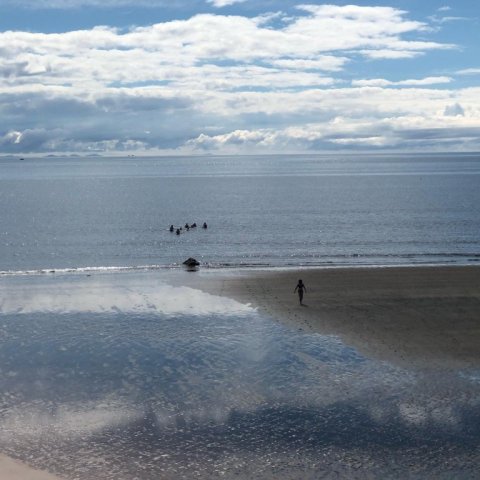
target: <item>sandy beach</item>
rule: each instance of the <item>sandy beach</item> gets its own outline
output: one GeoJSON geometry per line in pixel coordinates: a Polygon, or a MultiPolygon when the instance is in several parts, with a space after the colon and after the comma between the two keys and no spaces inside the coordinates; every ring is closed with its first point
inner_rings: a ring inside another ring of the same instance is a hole
{"type": "Polygon", "coordinates": [[[57,477],[44,471],[36,470],[22,463],[8,457],[4,455],[0,454],[0,480],[61,480],[57,477]]]}
{"type": "Polygon", "coordinates": [[[0,457],[0,480],[52,480],[59,478],[47,472],[59,472],[62,478],[73,478],[77,468],[85,478],[127,478],[131,462],[124,456],[149,451],[142,465],[151,469],[145,478],[156,478],[156,472],[167,470],[176,479],[176,468],[185,468],[185,458],[176,454],[194,446],[191,468],[209,478],[220,471],[237,472],[223,478],[250,478],[246,465],[262,469],[270,452],[284,452],[291,441],[303,456],[277,475],[276,465],[284,466],[284,453],[269,458],[273,467],[258,478],[298,478],[298,461],[308,469],[319,457],[330,459],[318,467],[320,473],[344,468],[339,478],[357,478],[351,469],[363,465],[367,472],[390,472],[392,457],[403,469],[391,478],[405,478],[413,461],[425,475],[443,467],[444,452],[435,445],[449,445],[452,477],[466,465],[473,470],[478,463],[477,433],[468,429],[478,419],[476,369],[480,364],[480,267],[441,267],[336,268],[248,270],[213,270],[123,273],[110,275],[28,277],[15,280],[3,304],[11,338],[41,346],[54,338],[47,361],[35,377],[49,371],[32,388],[30,381],[32,346],[3,358],[12,373],[9,387],[22,401],[20,408],[15,399],[5,411],[4,453],[27,461],[39,471],[4,455],[0,457]],[[232,442],[232,451],[210,469],[210,445],[232,442]],[[249,452],[251,443],[263,445],[244,465],[235,460],[237,452],[249,452]],[[300,277],[308,288],[301,306],[294,289],[300,277]],[[25,336],[22,317],[36,323],[36,337],[25,336]],[[434,453],[417,462],[419,442],[434,453]],[[72,371],[63,369],[63,363],[74,360],[79,365],[72,371]],[[285,445],[284,423],[289,422],[291,436],[285,445]],[[53,447],[62,453],[62,460],[48,454],[53,447]],[[83,442],[83,454],[78,454],[77,441],[83,442]],[[241,443],[231,430],[246,436],[241,443]],[[125,442],[125,450],[115,450],[120,441],[125,442]],[[306,414],[313,426],[303,427],[306,414]],[[218,418],[223,430],[210,418],[218,418]],[[190,432],[199,434],[192,442],[190,432]],[[258,309],[258,316],[246,304],[258,309]],[[51,405],[58,404],[52,416],[51,405]],[[112,354],[117,358],[109,367],[112,354]],[[117,474],[111,468],[120,465],[117,474]]]}
{"type": "Polygon", "coordinates": [[[292,327],[340,337],[345,343],[353,346],[366,356],[397,363],[405,366],[412,365],[429,368],[459,368],[480,365],[480,266],[451,266],[417,267],[310,269],[299,269],[272,271],[248,271],[231,274],[192,274],[187,278],[190,285],[213,294],[228,296],[244,303],[251,303],[263,312],[292,327]],[[294,289],[299,278],[303,279],[307,288],[303,306],[299,305],[294,289]]]}

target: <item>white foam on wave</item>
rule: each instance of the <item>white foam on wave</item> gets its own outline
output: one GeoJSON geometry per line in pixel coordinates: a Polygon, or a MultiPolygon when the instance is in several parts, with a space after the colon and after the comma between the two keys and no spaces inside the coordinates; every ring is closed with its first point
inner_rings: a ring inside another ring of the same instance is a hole
{"type": "Polygon", "coordinates": [[[30,270],[0,270],[0,276],[30,276],[35,275],[60,274],[79,274],[103,272],[143,271],[148,270],[170,269],[179,268],[179,264],[163,265],[154,264],[150,265],[126,266],[96,266],[78,267],[56,268],[28,269],[30,270]]]}

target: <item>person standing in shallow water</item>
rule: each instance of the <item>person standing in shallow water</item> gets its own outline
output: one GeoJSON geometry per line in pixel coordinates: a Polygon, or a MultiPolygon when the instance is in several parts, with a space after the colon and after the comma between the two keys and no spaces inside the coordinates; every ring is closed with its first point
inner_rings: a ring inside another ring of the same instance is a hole
{"type": "Polygon", "coordinates": [[[305,285],[301,279],[299,279],[298,282],[297,286],[295,287],[294,294],[298,289],[299,302],[301,306],[302,304],[304,292],[306,292],[306,288],[305,285]]]}

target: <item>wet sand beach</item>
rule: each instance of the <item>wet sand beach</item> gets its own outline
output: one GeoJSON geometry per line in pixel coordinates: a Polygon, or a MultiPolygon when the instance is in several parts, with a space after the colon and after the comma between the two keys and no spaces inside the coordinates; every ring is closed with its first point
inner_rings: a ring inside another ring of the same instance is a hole
{"type": "Polygon", "coordinates": [[[421,267],[241,270],[156,271],[108,274],[0,277],[0,359],[2,366],[0,397],[0,452],[0,480],[55,480],[50,471],[65,479],[93,480],[222,478],[280,480],[331,478],[348,479],[393,478],[475,479],[480,457],[480,375],[480,267],[421,267]],[[307,289],[302,307],[293,291],[300,277],[307,289]],[[33,466],[35,471],[7,455],[33,466]]]}
{"type": "Polygon", "coordinates": [[[196,277],[192,274],[188,280],[189,284],[209,292],[233,298],[243,303],[250,303],[277,320],[294,328],[329,335],[337,335],[347,344],[355,347],[366,356],[393,362],[407,366],[411,364],[428,367],[459,367],[478,366],[480,362],[480,267],[474,266],[417,267],[302,269],[238,272],[230,275],[206,274],[196,277]],[[307,288],[304,300],[304,305],[300,307],[294,288],[301,277],[307,288]]]}
{"type": "Polygon", "coordinates": [[[0,480],[60,480],[59,478],[46,472],[34,469],[22,463],[12,459],[4,455],[0,454],[0,480]]]}

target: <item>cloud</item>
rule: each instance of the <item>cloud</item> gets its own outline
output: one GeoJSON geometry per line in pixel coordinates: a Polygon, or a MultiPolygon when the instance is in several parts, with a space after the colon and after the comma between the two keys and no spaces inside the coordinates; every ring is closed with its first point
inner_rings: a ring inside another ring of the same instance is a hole
{"type": "Polygon", "coordinates": [[[48,34],[16,31],[0,32],[0,116],[0,145],[3,152],[17,153],[61,151],[111,152],[137,151],[156,152],[182,152],[228,149],[232,151],[277,149],[304,150],[361,145],[389,145],[395,148],[401,144],[391,125],[395,119],[411,120],[415,124],[434,117],[443,129],[441,119],[448,120],[450,127],[475,126],[480,113],[478,97],[467,89],[461,91],[427,88],[437,84],[448,84],[453,79],[439,76],[397,81],[382,79],[347,80],[362,61],[408,59],[436,50],[451,49],[452,45],[426,41],[429,30],[425,23],[409,20],[406,12],[388,7],[372,7],[320,5],[302,5],[296,15],[287,17],[282,13],[253,17],[200,14],[184,20],[176,20],[123,30],[102,26],[91,29],[48,34]],[[456,103],[463,106],[465,116],[444,114],[456,103]]]}
{"type": "Polygon", "coordinates": [[[273,60],[269,63],[277,67],[289,69],[297,71],[306,70],[318,70],[331,71],[333,72],[342,70],[346,63],[350,61],[347,57],[321,55],[314,59],[296,59],[288,58],[273,60]]]}
{"type": "MultiPolygon", "coordinates": [[[[316,32],[323,32],[318,36],[322,39],[324,49],[328,51],[353,48],[366,55],[375,55],[375,51],[388,52],[415,52],[419,53],[440,47],[436,42],[415,41],[408,41],[400,37],[411,32],[423,32],[429,29],[425,23],[404,19],[406,12],[390,7],[364,7],[352,5],[343,6],[325,5],[305,5],[298,7],[311,15],[298,18],[288,29],[289,33],[302,36],[316,32]]],[[[440,48],[452,48],[452,45],[443,45],[440,48]]]]}
{"type": "Polygon", "coordinates": [[[480,89],[468,89],[458,92],[425,89],[391,90],[378,87],[359,88],[330,90],[324,93],[314,92],[296,95],[295,99],[279,93],[274,101],[285,109],[296,108],[306,114],[297,124],[274,128],[245,129],[215,134],[203,134],[189,141],[189,147],[199,151],[226,152],[240,151],[244,153],[273,151],[284,152],[349,149],[373,149],[377,148],[423,150],[438,150],[452,148],[459,150],[477,150],[480,146],[480,102],[474,97],[480,93],[480,89]],[[330,114],[321,121],[315,120],[323,110],[330,114]],[[451,98],[457,97],[460,108],[451,106],[451,98]],[[468,109],[460,106],[464,103],[470,105],[468,109]],[[456,115],[444,115],[455,111],[456,115]]]}
{"type": "Polygon", "coordinates": [[[100,92],[89,100],[73,102],[62,97],[66,91],[50,92],[39,97],[38,93],[20,95],[8,111],[3,105],[5,124],[12,124],[12,128],[0,135],[1,151],[10,153],[59,151],[98,152],[154,151],[178,149],[178,153],[201,152],[237,153],[326,150],[342,148],[406,148],[419,149],[438,148],[442,143],[440,137],[459,150],[479,143],[474,134],[480,125],[480,89],[466,89],[458,91],[417,88],[354,87],[349,88],[309,89],[303,91],[239,92],[227,91],[204,95],[200,98],[184,98],[177,106],[176,99],[156,100],[157,91],[138,89],[100,92]],[[19,117],[31,118],[27,128],[19,128],[14,124],[19,117]],[[40,105],[42,129],[36,128],[38,118],[35,112],[40,105]],[[451,105],[462,105],[463,115],[451,105]],[[432,141],[432,132],[437,132],[437,141],[432,141]]]}
{"type": "Polygon", "coordinates": [[[42,148],[48,141],[52,133],[42,129],[31,130],[33,129],[27,129],[22,131],[9,131],[2,137],[0,137],[0,146],[5,148],[3,149],[7,151],[12,151],[20,149],[26,151],[42,150],[42,148]]]}
{"type": "MultiPolygon", "coordinates": [[[[403,39],[401,34],[424,30],[424,24],[405,20],[403,12],[385,7],[364,7],[302,6],[307,13],[294,18],[283,28],[264,27],[264,18],[250,18],[238,16],[197,15],[187,20],[166,22],[122,32],[113,28],[99,27],[89,30],[50,34],[8,31],[0,34],[0,47],[3,53],[0,68],[3,75],[0,85],[29,84],[87,86],[91,89],[108,86],[159,85],[184,87],[190,80],[194,83],[207,79],[212,88],[239,88],[243,78],[245,87],[251,88],[255,78],[281,74],[288,75],[289,71],[341,71],[353,55],[362,55],[372,58],[402,58],[419,55],[429,50],[451,48],[451,45],[403,39]]],[[[315,85],[312,74],[304,73],[298,76],[299,85],[315,85]]]]}
{"type": "Polygon", "coordinates": [[[424,86],[438,84],[446,84],[451,82],[454,80],[450,77],[441,76],[439,77],[428,77],[421,79],[413,79],[398,81],[391,81],[384,79],[375,79],[353,80],[351,85],[360,87],[369,86],[377,86],[381,87],[394,86],[424,86]]]}
{"type": "MultiPolygon", "coordinates": [[[[451,48],[450,45],[422,41],[404,40],[398,35],[425,30],[425,24],[404,20],[402,12],[394,9],[381,7],[304,7],[311,15],[295,17],[284,29],[262,28],[263,17],[251,18],[235,16],[197,15],[185,21],[175,21],[134,29],[124,34],[108,28],[97,28],[92,31],[69,32],[61,36],[69,43],[77,42],[73,46],[80,47],[79,42],[86,42],[85,46],[109,48],[130,48],[141,47],[140,40],[148,41],[146,47],[159,49],[165,44],[179,52],[195,54],[201,58],[222,54],[228,58],[243,59],[279,57],[283,55],[311,59],[316,55],[326,52],[354,49],[362,51],[367,47],[374,49],[391,49],[395,51],[421,51],[443,48],[451,48]],[[344,35],[337,35],[337,31],[342,31],[344,35]],[[259,48],[252,51],[252,47],[259,48]]],[[[54,35],[23,36],[18,33],[8,32],[6,39],[19,42],[26,42],[38,40],[47,47],[58,38],[54,35]]]]}
{"type": "Polygon", "coordinates": [[[22,132],[16,131],[10,131],[6,133],[1,137],[0,138],[0,147],[11,145],[16,145],[20,144],[22,137],[22,132]]]}
{"type": "Polygon", "coordinates": [[[445,109],[444,114],[446,116],[455,116],[460,115],[458,116],[463,116],[465,115],[465,111],[463,107],[458,103],[456,103],[452,105],[448,105],[445,109]]]}
{"type": "Polygon", "coordinates": [[[238,3],[242,3],[246,1],[247,0],[207,0],[207,4],[208,3],[212,4],[215,7],[220,8],[238,3]]]}
{"type": "Polygon", "coordinates": [[[441,25],[442,24],[455,21],[466,21],[470,20],[470,19],[466,17],[454,16],[442,16],[435,15],[428,17],[431,22],[441,25]]]}
{"type": "Polygon", "coordinates": [[[455,21],[463,21],[470,20],[470,19],[466,17],[454,16],[447,16],[439,19],[440,24],[441,23],[445,23],[455,21]]]}
{"type": "Polygon", "coordinates": [[[480,74],[480,68],[467,68],[469,69],[465,69],[457,71],[456,73],[460,75],[476,75],[480,74]]]}
{"type": "Polygon", "coordinates": [[[2,0],[2,6],[8,6],[35,9],[73,9],[85,7],[112,8],[116,8],[130,6],[154,8],[185,4],[180,0],[94,0],[2,0]]]}
{"type": "Polygon", "coordinates": [[[208,151],[213,150],[224,150],[228,147],[233,146],[235,147],[240,146],[244,149],[248,149],[250,147],[258,148],[273,146],[277,140],[275,132],[267,130],[254,131],[242,130],[237,130],[226,134],[213,136],[202,134],[186,143],[196,149],[200,149],[208,151]]]}
{"type": "Polygon", "coordinates": [[[411,59],[422,55],[426,52],[419,50],[403,50],[381,49],[375,50],[361,50],[360,53],[364,56],[373,60],[388,59],[396,60],[397,59],[411,59]]]}

